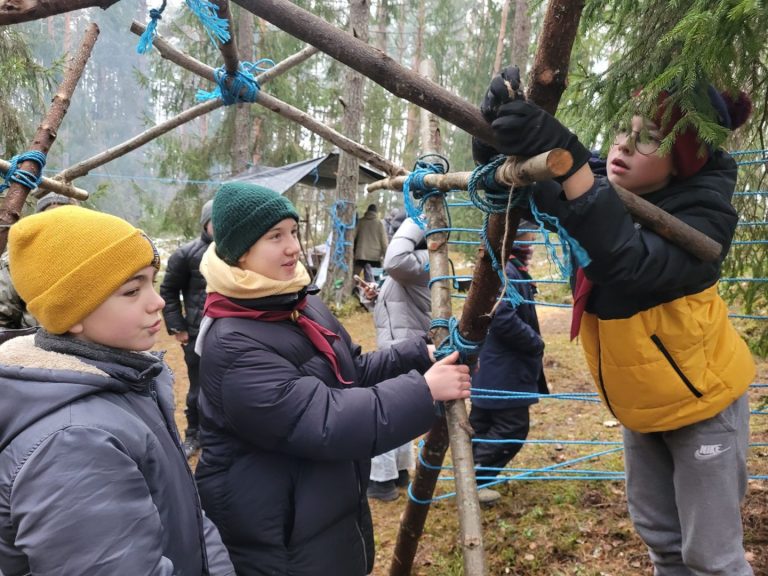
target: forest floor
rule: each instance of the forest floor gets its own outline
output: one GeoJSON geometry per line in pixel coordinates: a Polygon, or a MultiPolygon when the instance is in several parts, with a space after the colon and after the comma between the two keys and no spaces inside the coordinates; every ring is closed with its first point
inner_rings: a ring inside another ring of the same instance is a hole
{"type": "MultiPolygon", "coordinates": [[[[509,481],[496,487],[504,496],[496,506],[483,509],[484,544],[491,576],[509,575],[524,576],[648,576],[652,571],[644,546],[634,531],[627,513],[623,482],[591,480],[509,481]]],[[[606,450],[611,446],[569,444],[575,440],[600,441],[621,441],[620,427],[600,404],[552,399],[543,401],[532,407],[529,440],[554,440],[558,442],[526,446],[509,466],[521,469],[542,468],[606,450]]],[[[552,392],[594,392],[578,343],[568,342],[569,310],[541,307],[538,311],[546,346],[544,366],[552,392]]],[[[412,572],[413,576],[447,576],[464,574],[458,544],[459,529],[455,498],[450,497],[434,502],[431,506],[412,572]]],[[[745,522],[745,546],[756,575],[768,575],[768,481],[751,480],[743,509],[745,522]]],[[[385,576],[388,571],[407,494],[403,491],[395,502],[371,501],[377,544],[375,576],[385,576]]],[[[182,432],[185,427],[183,411],[187,380],[180,346],[164,332],[156,348],[168,350],[166,358],[176,375],[177,424],[182,432]]],[[[749,464],[751,475],[768,475],[768,416],[758,415],[752,417],[752,442],[764,445],[751,448],[749,464]]],[[[371,314],[357,310],[343,319],[344,325],[365,351],[375,348],[375,333],[371,314]]],[[[590,458],[576,465],[578,469],[618,471],[623,469],[621,452],[590,458]]],[[[768,362],[761,360],[758,369],[758,382],[768,382],[768,362]]],[[[436,495],[453,492],[453,482],[438,481],[436,495]]],[[[751,390],[752,408],[760,402],[760,390],[751,390]]]]}

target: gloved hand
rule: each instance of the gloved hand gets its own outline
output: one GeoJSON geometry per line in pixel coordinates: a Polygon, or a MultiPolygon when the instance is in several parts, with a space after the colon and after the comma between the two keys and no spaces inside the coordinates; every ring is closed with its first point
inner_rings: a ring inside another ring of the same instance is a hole
{"type": "Polygon", "coordinates": [[[591,155],[590,151],[581,144],[576,136],[551,115],[534,104],[523,100],[514,100],[498,106],[496,119],[491,122],[496,137],[498,149],[503,154],[518,156],[533,156],[557,148],[563,148],[569,151],[573,158],[573,167],[564,175],[555,179],[561,183],[573,174],[587,162],[591,155]]]}
{"type": "MultiPolygon", "coordinates": [[[[520,84],[520,72],[518,66],[508,66],[492,79],[480,106],[480,110],[485,119],[490,123],[496,119],[499,107],[504,104],[516,99],[524,99],[520,84]]],[[[494,147],[474,137],[472,137],[472,152],[474,161],[479,164],[487,164],[491,158],[500,154],[494,147]]]]}

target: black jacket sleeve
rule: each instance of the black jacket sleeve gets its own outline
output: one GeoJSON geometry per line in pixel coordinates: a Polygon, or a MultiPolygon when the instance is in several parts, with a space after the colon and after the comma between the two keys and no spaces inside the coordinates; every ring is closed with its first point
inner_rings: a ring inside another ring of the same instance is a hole
{"type": "Polygon", "coordinates": [[[166,301],[163,310],[163,316],[169,333],[189,330],[188,325],[182,309],[181,294],[189,284],[190,278],[190,271],[184,245],[173,253],[168,261],[164,277],[159,290],[161,297],[166,301]]]}

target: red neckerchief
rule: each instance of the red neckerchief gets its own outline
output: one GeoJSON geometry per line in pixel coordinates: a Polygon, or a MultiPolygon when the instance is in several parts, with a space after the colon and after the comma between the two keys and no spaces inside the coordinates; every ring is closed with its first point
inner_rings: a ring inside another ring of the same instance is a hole
{"type": "Polygon", "coordinates": [[[570,336],[571,340],[575,339],[578,335],[580,330],[581,319],[585,309],[593,284],[585,275],[583,270],[580,266],[576,272],[575,284],[573,292],[573,303],[572,318],[570,336]]]}
{"type": "Polygon", "coordinates": [[[209,293],[206,299],[204,310],[204,314],[212,318],[223,318],[228,317],[247,318],[269,322],[275,322],[287,320],[293,320],[316,348],[328,359],[338,380],[342,383],[348,385],[353,383],[344,379],[341,375],[337,357],[327,339],[328,338],[339,338],[339,336],[315,321],[299,312],[306,307],[306,299],[302,298],[292,310],[280,311],[259,311],[241,306],[233,302],[228,298],[218,293],[209,293]]]}

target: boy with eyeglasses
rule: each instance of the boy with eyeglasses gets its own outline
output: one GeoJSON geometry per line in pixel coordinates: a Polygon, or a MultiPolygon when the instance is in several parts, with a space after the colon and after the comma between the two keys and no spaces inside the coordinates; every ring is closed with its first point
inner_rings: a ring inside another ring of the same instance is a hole
{"type": "MultiPolygon", "coordinates": [[[[530,156],[558,147],[569,149],[575,162],[566,176],[533,186],[533,197],[541,210],[555,216],[588,253],[592,263],[575,273],[572,336],[580,335],[586,359],[604,403],[623,425],[628,507],[636,529],[648,547],[656,576],[750,576],[754,573],[745,558],[740,504],[746,491],[749,409],[746,391],[755,374],[754,362],[746,345],[728,320],[728,308],[716,292],[722,262],[731,244],[738,217],[730,201],[736,184],[736,163],[725,151],[706,146],[691,125],[676,135],[670,154],[661,154],[659,144],[687,114],[662,93],[652,118],[632,117],[631,128],[617,134],[608,153],[607,177],[594,177],[587,163],[590,154],[575,136],[550,115],[526,100],[513,100],[520,73],[510,67],[492,81],[481,110],[494,129],[499,153],[530,156]],[[716,262],[704,262],[659,235],[634,222],[614,190],[614,184],[639,195],[722,244],[723,252],[716,262]]],[[[721,125],[734,130],[748,118],[752,104],[743,92],[735,100],[702,83],[701,100],[711,106],[698,112],[715,116],[721,125]]],[[[475,142],[475,160],[486,161],[493,149],[475,142]]]]}

